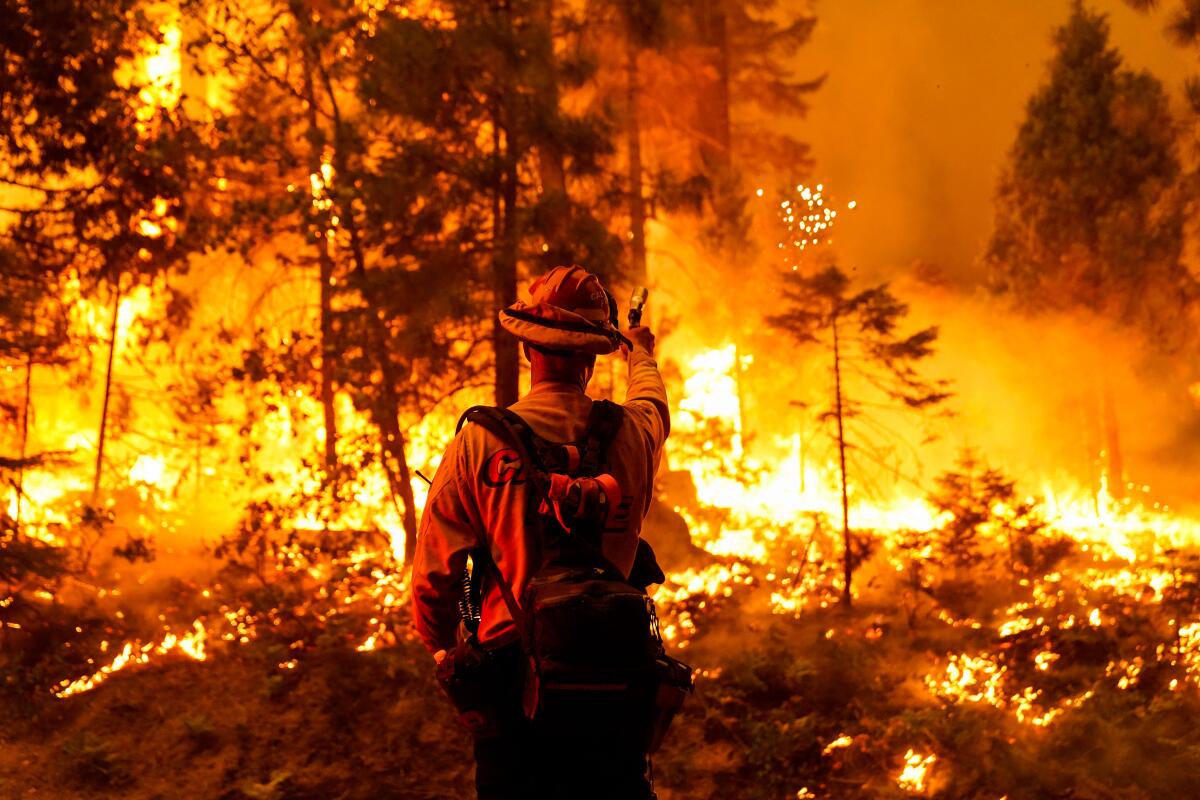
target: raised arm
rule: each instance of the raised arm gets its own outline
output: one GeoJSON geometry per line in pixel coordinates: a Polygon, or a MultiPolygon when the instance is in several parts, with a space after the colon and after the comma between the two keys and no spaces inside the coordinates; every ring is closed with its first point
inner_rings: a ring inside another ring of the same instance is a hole
{"type": "Polygon", "coordinates": [[[635,326],[624,333],[634,345],[628,355],[629,375],[625,408],[632,413],[650,437],[654,454],[660,452],[670,431],[670,414],[665,388],[654,357],[655,337],[647,326],[635,326]]]}

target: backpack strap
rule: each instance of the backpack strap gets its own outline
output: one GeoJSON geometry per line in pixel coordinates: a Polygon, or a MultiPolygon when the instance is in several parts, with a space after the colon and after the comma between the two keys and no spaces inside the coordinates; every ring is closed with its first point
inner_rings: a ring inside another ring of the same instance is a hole
{"type": "MultiPolygon", "coordinates": [[[[529,644],[529,620],[517,601],[510,586],[492,557],[488,547],[484,546],[473,551],[472,555],[475,564],[482,568],[491,568],[504,602],[517,629],[523,648],[527,649],[529,644]]],[[[508,444],[524,444],[509,429],[506,423],[503,410],[488,406],[473,406],[464,411],[457,422],[455,430],[456,435],[468,421],[476,422],[508,444]]],[[[480,576],[472,575],[466,595],[478,598],[482,593],[480,576]]],[[[522,462],[531,481],[539,481],[541,476],[535,476],[536,468],[530,468],[530,463],[524,459],[523,446],[517,446],[518,453],[522,455],[522,462]]]]}
{"type": "Polygon", "coordinates": [[[545,499],[549,492],[545,465],[535,455],[538,451],[535,434],[530,426],[518,415],[507,409],[485,406],[474,406],[466,411],[460,418],[456,432],[468,421],[479,424],[502,441],[516,450],[525,468],[526,477],[540,499],[545,499]]]}
{"type": "Polygon", "coordinates": [[[606,464],[608,450],[620,429],[624,419],[624,409],[619,405],[607,400],[598,400],[593,402],[588,421],[584,444],[580,457],[579,473],[592,478],[602,473],[606,464]]]}
{"type": "MultiPolygon", "coordinates": [[[[461,416],[456,426],[456,434],[468,422],[476,423],[516,450],[523,466],[528,484],[534,491],[531,501],[539,501],[547,496],[548,491],[540,464],[532,458],[531,453],[536,451],[533,441],[533,431],[524,420],[514,413],[505,409],[488,406],[475,406],[466,410],[461,416]]],[[[516,627],[523,645],[527,649],[530,641],[529,619],[518,603],[511,587],[491,555],[490,549],[485,546],[478,549],[479,561],[492,570],[505,604],[516,627]]]]}

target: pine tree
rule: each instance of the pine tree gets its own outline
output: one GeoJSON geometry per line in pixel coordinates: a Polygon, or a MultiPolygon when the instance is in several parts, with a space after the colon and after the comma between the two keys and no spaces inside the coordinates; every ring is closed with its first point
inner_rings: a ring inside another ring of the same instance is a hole
{"type": "Polygon", "coordinates": [[[27,262],[11,248],[0,246],[0,272],[4,277],[4,293],[0,300],[0,367],[21,375],[19,395],[0,395],[0,420],[17,433],[11,454],[0,448],[0,461],[4,461],[15,500],[12,524],[19,529],[24,503],[24,480],[27,468],[38,464],[41,455],[29,452],[29,432],[32,416],[32,384],[35,367],[61,366],[80,355],[71,351],[66,306],[59,301],[54,276],[27,262]]]}
{"type": "Polygon", "coordinates": [[[1002,538],[1009,571],[1013,576],[1034,569],[1037,564],[1037,538],[1046,524],[1035,504],[1018,496],[1015,481],[968,451],[961,454],[954,468],[938,476],[935,490],[928,495],[931,505],[946,516],[948,522],[934,534],[937,563],[966,569],[987,558],[994,550],[995,542],[986,541],[987,537],[1002,538]]]}
{"type": "MultiPolygon", "coordinates": [[[[282,263],[296,266],[315,291],[315,318],[304,318],[286,335],[282,353],[263,352],[274,345],[256,340],[238,373],[255,382],[308,383],[321,403],[324,434],[320,471],[325,481],[325,512],[337,514],[344,501],[340,483],[351,465],[341,463],[335,396],[344,391],[373,422],[379,439],[376,457],[384,470],[411,554],[417,519],[402,417],[412,414],[418,422],[423,407],[403,393],[429,349],[419,327],[410,332],[400,309],[421,308],[420,320],[434,326],[450,303],[423,300],[470,297],[468,280],[452,287],[462,270],[438,273],[446,260],[422,259],[439,230],[434,217],[439,211],[453,216],[462,207],[412,213],[420,203],[438,201],[432,186],[439,179],[434,142],[415,143],[422,131],[371,96],[372,66],[380,20],[367,7],[333,5],[317,11],[304,4],[279,1],[268,9],[236,3],[192,3],[187,9],[199,27],[192,45],[200,69],[221,72],[232,85],[229,105],[213,109],[220,135],[211,165],[225,189],[216,208],[224,224],[224,244],[252,263],[267,254],[282,263]],[[409,332],[402,349],[395,330],[409,332]]],[[[460,376],[445,369],[449,381],[460,376]]]]}
{"type": "Polygon", "coordinates": [[[680,0],[676,4],[678,24],[691,47],[686,49],[699,76],[695,114],[691,124],[701,172],[707,181],[710,218],[705,235],[713,248],[737,253],[750,235],[746,204],[749,190],[741,184],[743,175],[757,175],[778,169],[788,181],[804,177],[812,163],[808,146],[793,135],[780,131],[775,122],[780,116],[801,117],[807,112],[808,97],[822,85],[823,78],[796,78],[792,64],[796,53],[809,41],[817,20],[810,7],[781,7],[777,0],[680,0]]]}
{"type": "MultiPolygon", "coordinates": [[[[1179,46],[1188,47],[1196,46],[1200,41],[1200,3],[1195,0],[1168,0],[1167,5],[1172,6],[1171,13],[1165,31],[1171,40],[1179,46]]],[[[1127,5],[1141,12],[1148,12],[1160,6],[1159,0],[1126,0],[1127,5]]]]}
{"type": "Polygon", "coordinates": [[[931,409],[949,397],[945,382],[923,379],[916,366],[931,355],[938,329],[930,327],[905,336],[897,331],[909,309],[892,294],[886,284],[854,292],[846,274],[833,264],[816,273],[785,272],[783,294],[787,307],[783,313],[769,317],[768,323],[784,332],[803,345],[816,345],[829,358],[833,381],[831,406],[822,416],[834,425],[833,437],[837,447],[841,497],[843,545],[843,606],[851,606],[853,573],[857,565],[850,525],[848,452],[857,446],[869,444],[873,432],[851,429],[856,418],[862,418],[868,392],[904,409],[920,410],[931,409]]]}
{"type": "Polygon", "coordinates": [[[587,40],[598,64],[595,101],[615,109],[624,129],[631,272],[637,282],[644,274],[645,222],[660,214],[678,212],[700,215],[706,245],[726,257],[746,246],[749,235],[748,190],[743,184],[742,175],[761,180],[765,173],[780,171],[790,181],[803,176],[812,165],[808,146],[773,123],[781,115],[803,117],[810,97],[822,80],[800,80],[791,61],[810,36],[816,19],[808,8],[781,7],[775,0],[704,2],[677,0],[634,2],[627,0],[589,0],[586,18],[587,40]]]}
{"type": "Polygon", "coordinates": [[[214,165],[235,201],[222,208],[229,225],[227,241],[246,255],[266,249],[281,261],[292,251],[320,287],[318,338],[296,331],[314,357],[293,359],[299,374],[312,374],[326,412],[326,473],[337,473],[332,396],[344,392],[378,428],[380,456],[411,546],[417,522],[403,432],[457,388],[479,384],[489,340],[497,403],[515,402],[520,359],[515,339],[497,325],[495,308],[515,301],[519,278],[551,264],[579,262],[602,274],[614,272],[621,248],[615,236],[576,198],[606,179],[600,163],[612,150],[607,122],[593,115],[565,113],[560,94],[585,82],[588,70],[560,53],[555,37],[565,13],[547,1],[506,4],[450,3],[417,15],[407,9],[333,5],[320,11],[280,0],[271,15],[226,2],[196,43],[196,51],[217,55],[215,66],[234,78],[233,106],[216,110],[222,135],[214,165]]]}
{"type": "Polygon", "coordinates": [[[1031,98],[997,191],[995,228],[986,255],[994,290],[1010,294],[1025,308],[1084,308],[1142,328],[1161,346],[1177,345],[1183,332],[1172,329],[1172,322],[1197,295],[1197,286],[1181,263],[1183,209],[1180,199],[1181,168],[1175,152],[1174,127],[1165,93],[1159,81],[1147,73],[1129,70],[1109,43],[1107,20],[1076,3],[1066,24],[1055,32],[1055,50],[1047,80],[1031,98]]]}
{"type": "MultiPolygon", "coordinates": [[[[405,81],[367,79],[426,130],[425,134],[449,145],[437,152],[436,162],[453,162],[474,223],[484,224],[474,255],[481,259],[493,310],[516,301],[519,279],[558,264],[579,263],[607,278],[616,275],[622,248],[595,208],[605,206],[613,185],[604,163],[614,150],[611,125],[605,113],[592,110],[568,111],[563,96],[587,84],[595,69],[577,45],[581,22],[570,7],[543,0],[506,3],[451,3],[445,6],[455,23],[427,37],[401,18],[380,24],[380,42],[389,37],[425,37],[408,56],[394,47],[376,49],[370,73],[380,77],[404,75],[405,81]]],[[[509,405],[517,399],[519,360],[517,342],[501,328],[495,316],[489,313],[495,370],[495,398],[498,405],[509,405]]]]}
{"type": "MultiPolygon", "coordinates": [[[[1200,297],[1200,287],[1182,263],[1186,186],[1176,151],[1175,126],[1162,85],[1151,74],[1126,68],[1119,53],[1110,46],[1107,20],[1076,2],[1066,23],[1054,33],[1055,50],[1045,83],[1033,94],[996,191],[994,229],[985,257],[992,287],[1026,310],[1085,310],[1139,331],[1156,351],[1171,353],[1189,345],[1191,334],[1185,319],[1200,297]]],[[[1106,476],[1093,480],[1098,503],[1105,484],[1110,494],[1121,497],[1125,487],[1115,404],[1106,385],[1097,404],[1104,409],[1101,422],[1106,476]]]]}

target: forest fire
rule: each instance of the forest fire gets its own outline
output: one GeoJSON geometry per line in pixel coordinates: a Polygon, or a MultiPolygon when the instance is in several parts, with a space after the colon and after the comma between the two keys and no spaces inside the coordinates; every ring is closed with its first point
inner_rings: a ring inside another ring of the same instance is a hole
{"type": "MultiPolygon", "coordinates": [[[[550,266],[582,263],[621,299],[643,286],[671,423],[643,531],[666,575],[652,593],[662,640],[690,664],[697,685],[661,755],[661,798],[1051,797],[1196,795],[1194,715],[1200,712],[1200,505],[1194,482],[1200,414],[1200,283],[1193,260],[1196,169],[1182,133],[1194,119],[1155,77],[1122,61],[1110,18],[1075,3],[1040,57],[1049,65],[1023,111],[994,125],[1019,131],[998,163],[987,247],[948,264],[862,257],[898,237],[884,217],[917,218],[886,198],[903,185],[903,204],[941,206],[957,196],[915,191],[907,174],[844,182],[846,153],[809,150],[802,118],[837,86],[801,74],[822,10],[804,3],[640,4],[409,2],[86,1],[87,12],[59,22],[18,0],[0,89],[0,683],[0,751],[1,788],[29,796],[171,797],[181,772],[200,798],[469,796],[465,735],[453,737],[412,619],[418,525],[460,413],[472,405],[511,405],[533,382],[528,359],[496,320],[550,266]],[[1101,162],[1046,133],[1059,129],[1103,142],[1101,162]],[[53,764],[45,780],[28,774],[33,758],[53,764]],[[139,742],[179,741],[167,756],[139,742]]],[[[588,394],[623,401],[627,355],[597,359],[588,394]]],[[[1198,37],[1176,21],[1172,37],[1193,45],[1198,37]]]]}

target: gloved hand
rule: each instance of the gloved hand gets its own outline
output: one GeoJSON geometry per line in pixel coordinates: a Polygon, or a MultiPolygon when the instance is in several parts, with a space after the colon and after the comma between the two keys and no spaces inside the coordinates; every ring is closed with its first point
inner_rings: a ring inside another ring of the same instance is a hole
{"type": "Polygon", "coordinates": [[[635,348],[639,347],[645,350],[653,357],[656,340],[654,335],[648,327],[644,326],[636,326],[623,331],[624,335],[632,342],[635,348]]]}

